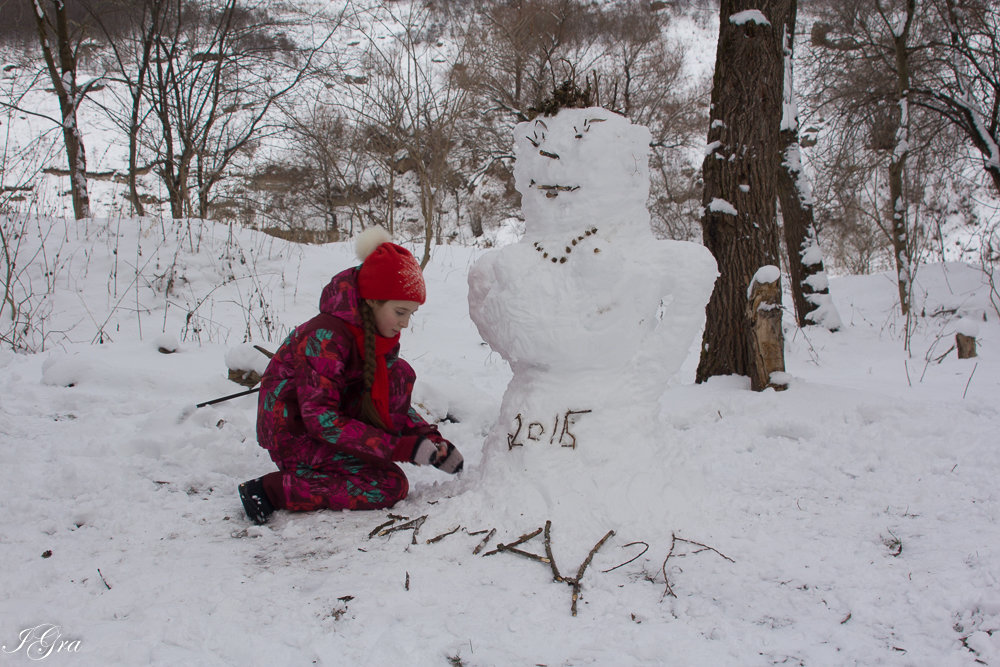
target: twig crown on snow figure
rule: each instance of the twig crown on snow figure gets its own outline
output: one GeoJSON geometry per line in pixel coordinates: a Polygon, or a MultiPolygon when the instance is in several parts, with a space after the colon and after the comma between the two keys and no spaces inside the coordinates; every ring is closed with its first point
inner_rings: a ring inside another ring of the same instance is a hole
{"type": "Polygon", "coordinates": [[[358,284],[360,295],[363,299],[412,301],[422,304],[426,301],[426,290],[421,268],[413,256],[407,249],[393,243],[388,232],[382,226],[373,226],[358,236],[356,243],[357,257],[363,261],[358,276],[358,284]]]}

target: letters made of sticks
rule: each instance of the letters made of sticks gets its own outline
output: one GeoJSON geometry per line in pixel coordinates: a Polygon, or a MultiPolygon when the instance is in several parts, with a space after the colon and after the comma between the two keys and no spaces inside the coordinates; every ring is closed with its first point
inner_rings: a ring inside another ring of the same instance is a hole
{"type": "Polygon", "coordinates": [[[572,588],[571,603],[571,616],[577,616],[577,609],[582,587],[582,581],[586,571],[598,550],[615,534],[615,530],[609,530],[594,546],[578,569],[575,577],[568,577],[561,574],[554,557],[551,546],[551,521],[546,521],[545,526],[523,535],[513,542],[508,544],[497,544],[495,549],[483,554],[483,557],[505,552],[519,555],[526,558],[540,562],[549,566],[553,576],[553,581],[567,584],[572,588]],[[520,546],[544,532],[544,545],[545,555],[543,556],[521,549],[520,546]]]}
{"type": "Polygon", "coordinates": [[[525,445],[525,440],[533,442],[544,442],[548,433],[548,444],[557,444],[561,446],[575,449],[577,445],[577,439],[570,429],[575,423],[574,418],[578,415],[589,413],[593,410],[568,410],[562,415],[556,415],[553,422],[551,431],[546,431],[546,425],[539,421],[532,421],[526,424],[521,412],[516,415],[514,432],[507,434],[508,450],[525,445]]]}

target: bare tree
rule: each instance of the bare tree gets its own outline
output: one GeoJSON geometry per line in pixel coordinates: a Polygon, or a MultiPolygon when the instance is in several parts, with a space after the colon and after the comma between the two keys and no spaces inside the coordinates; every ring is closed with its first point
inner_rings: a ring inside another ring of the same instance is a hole
{"type": "Polygon", "coordinates": [[[929,78],[934,69],[931,55],[938,31],[929,17],[927,4],[916,0],[846,0],[829,4],[822,21],[813,25],[812,42],[823,49],[824,69],[823,95],[836,109],[839,124],[852,134],[854,123],[869,131],[869,149],[881,154],[880,162],[885,162],[887,195],[875,204],[885,208],[884,216],[875,216],[885,230],[892,247],[901,311],[905,316],[911,312],[912,282],[917,264],[918,231],[911,208],[919,199],[919,193],[909,189],[910,178],[907,174],[907,164],[927,120],[914,103],[915,86],[929,78]]]}
{"type": "Polygon", "coordinates": [[[138,188],[138,174],[147,170],[139,165],[139,135],[150,113],[149,105],[144,103],[147,90],[155,40],[161,32],[166,15],[165,6],[169,0],[104,0],[103,4],[89,11],[91,18],[105,37],[110,51],[108,80],[113,83],[108,89],[112,102],[102,105],[106,114],[128,138],[128,163],[127,178],[130,200],[135,213],[141,217],[146,214],[138,188]],[[120,89],[126,91],[126,95],[119,94],[120,89]]]}
{"type": "Polygon", "coordinates": [[[362,127],[348,121],[345,114],[322,102],[290,115],[289,128],[294,145],[293,153],[304,168],[302,181],[295,190],[304,209],[314,218],[322,219],[326,231],[336,230],[351,235],[358,229],[377,223],[385,224],[391,231],[390,216],[384,216],[374,210],[384,201],[396,171],[386,168],[391,183],[389,188],[379,181],[383,166],[376,156],[362,127]],[[346,214],[347,220],[341,218],[346,214]]]}
{"type": "Polygon", "coordinates": [[[910,243],[906,201],[904,193],[904,176],[911,138],[910,102],[911,86],[910,52],[916,8],[916,0],[904,0],[905,4],[899,8],[884,7],[881,2],[876,3],[877,13],[892,35],[892,52],[895,62],[895,101],[898,106],[898,116],[889,167],[889,202],[892,225],[892,240],[896,264],[901,311],[905,315],[910,314],[914,269],[910,243]]]}
{"type": "MultiPolygon", "coordinates": [[[[0,215],[10,215],[30,206],[36,199],[36,186],[44,166],[58,151],[58,141],[51,138],[58,128],[54,126],[46,132],[36,136],[31,136],[16,131],[16,118],[30,106],[30,96],[36,89],[44,75],[33,67],[25,67],[9,62],[3,67],[3,75],[0,79],[0,215]]],[[[10,259],[6,268],[13,271],[14,260],[10,259]]],[[[3,240],[3,250],[8,250],[8,240],[3,240]]]]}
{"type": "Polygon", "coordinates": [[[596,97],[601,105],[624,114],[634,122],[646,126],[651,132],[651,192],[650,209],[654,231],[665,238],[692,239],[697,235],[701,198],[701,188],[697,178],[697,166],[689,159],[704,142],[704,128],[707,123],[708,95],[711,89],[707,81],[688,81],[684,72],[684,50],[666,39],[665,32],[669,19],[664,11],[656,11],[645,3],[629,3],[606,11],[603,17],[601,36],[605,46],[605,54],[595,65],[595,77],[599,83],[596,97]]]}
{"type": "Polygon", "coordinates": [[[1000,37],[1000,11],[995,2],[976,0],[961,2],[954,0],[934,0],[933,20],[944,27],[944,33],[935,48],[934,59],[936,66],[925,81],[917,82],[913,87],[913,103],[940,114],[962,131],[970,143],[980,153],[983,168],[991,179],[995,190],[1000,194],[1000,37]]]}
{"type": "Polygon", "coordinates": [[[164,0],[153,4],[144,33],[152,35],[151,64],[145,94],[157,123],[156,130],[143,126],[147,149],[157,154],[160,175],[170,196],[171,212],[175,218],[193,215],[208,217],[213,188],[224,178],[228,167],[240,153],[249,150],[268,131],[277,131],[278,125],[269,123],[271,109],[311,73],[312,61],[333,35],[333,27],[321,34],[317,43],[300,50],[283,35],[281,24],[268,13],[265,5],[251,7],[238,0],[224,0],[220,3],[193,4],[182,0],[164,0]],[[151,30],[154,22],[160,29],[151,30]]]}
{"type": "Polygon", "coordinates": [[[7,63],[0,81],[0,94],[6,102],[0,106],[0,345],[16,351],[36,352],[44,350],[48,340],[61,333],[50,330],[48,318],[53,309],[53,295],[64,276],[67,222],[47,221],[32,212],[37,206],[35,187],[42,174],[43,165],[62,151],[55,127],[37,136],[18,133],[14,120],[30,102],[41,74],[32,66],[27,74],[13,63],[7,63]]]}
{"type": "Polygon", "coordinates": [[[488,0],[478,5],[478,18],[471,32],[473,38],[469,47],[475,50],[474,59],[484,64],[480,77],[474,80],[479,95],[490,102],[484,108],[503,111],[519,122],[528,119],[529,109],[535,106],[563,81],[584,77],[604,52],[592,48],[601,37],[601,17],[597,10],[578,0],[515,0],[511,2],[488,0]]]}
{"type": "Polygon", "coordinates": [[[79,51],[86,35],[86,25],[70,20],[67,4],[64,0],[30,0],[33,5],[39,44],[49,78],[59,102],[61,117],[57,122],[61,128],[67,157],[74,215],[77,220],[91,216],[88,186],[86,152],[78,120],[78,109],[90,91],[98,82],[97,77],[80,82],[78,78],[79,51]]]}
{"type": "MultiPolygon", "coordinates": [[[[390,14],[383,19],[401,27],[388,44],[370,34],[363,66],[366,72],[365,82],[357,86],[354,112],[384,154],[394,155],[396,171],[413,171],[417,179],[419,207],[423,224],[424,253],[421,262],[423,266],[429,261],[440,214],[438,206],[441,197],[446,196],[458,176],[453,164],[462,145],[462,128],[474,111],[472,94],[462,78],[468,76],[467,65],[457,71],[453,68],[442,76],[433,61],[443,58],[434,45],[423,39],[429,14],[416,12],[401,18],[390,14]]],[[[451,61],[464,63],[467,43],[461,40],[451,61]]]]}
{"type": "Polygon", "coordinates": [[[710,148],[703,163],[704,187],[703,239],[717,260],[720,274],[706,309],[706,323],[696,381],[703,382],[714,375],[749,375],[753,389],[761,390],[771,382],[766,369],[760,368],[751,337],[747,290],[762,267],[779,265],[779,247],[776,214],[776,189],[782,97],[783,63],[782,38],[786,15],[795,0],[774,0],[752,3],[745,0],[722,0],[708,142],[710,148]]]}

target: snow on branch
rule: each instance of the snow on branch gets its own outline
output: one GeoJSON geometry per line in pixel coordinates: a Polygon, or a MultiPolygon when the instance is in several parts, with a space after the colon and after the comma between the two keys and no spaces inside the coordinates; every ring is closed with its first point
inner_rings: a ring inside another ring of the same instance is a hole
{"type": "Polygon", "coordinates": [[[714,213],[719,213],[727,215],[737,216],[738,212],[735,206],[725,199],[715,198],[707,206],[707,211],[714,213]]]}
{"type": "Polygon", "coordinates": [[[736,25],[744,25],[748,23],[755,23],[764,26],[770,26],[771,24],[761,10],[754,9],[737,12],[729,16],[729,23],[736,25]]]}

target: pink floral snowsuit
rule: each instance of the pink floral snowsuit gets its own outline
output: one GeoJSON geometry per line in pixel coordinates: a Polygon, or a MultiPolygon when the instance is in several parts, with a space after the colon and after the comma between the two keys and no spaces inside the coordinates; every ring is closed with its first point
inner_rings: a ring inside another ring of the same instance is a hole
{"type": "Polygon", "coordinates": [[[280,470],[263,478],[268,495],[276,508],[292,510],[337,509],[372,509],[389,507],[408,495],[408,483],[403,470],[392,461],[409,461],[422,436],[436,443],[444,441],[435,426],[425,422],[409,405],[415,374],[410,365],[398,357],[398,345],[385,356],[389,373],[389,409],[392,422],[390,431],[384,431],[357,419],[363,386],[363,360],[352,332],[345,323],[362,326],[358,309],[357,267],[336,274],[320,295],[320,315],[296,328],[281,345],[268,365],[261,383],[258,405],[257,434],[259,444],[267,450],[280,470]]]}

